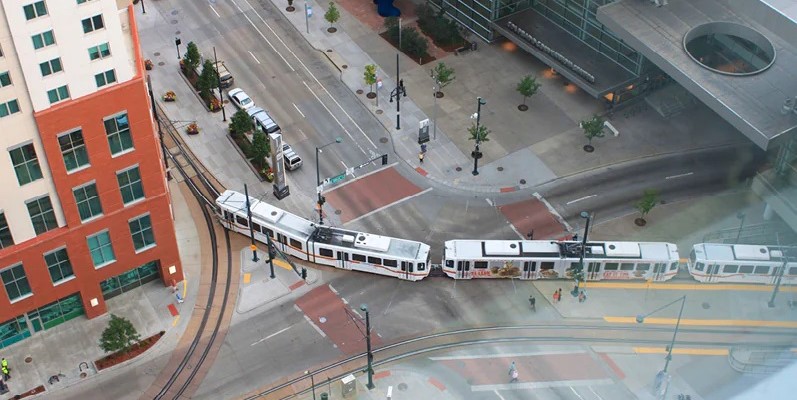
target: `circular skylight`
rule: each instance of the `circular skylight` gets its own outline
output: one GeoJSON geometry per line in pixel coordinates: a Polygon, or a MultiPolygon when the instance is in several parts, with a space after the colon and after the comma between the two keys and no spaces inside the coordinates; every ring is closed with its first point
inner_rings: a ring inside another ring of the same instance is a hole
{"type": "Polygon", "coordinates": [[[710,22],[692,28],[684,37],[683,44],[685,50],[693,60],[708,69],[721,74],[743,76],[756,74],[768,69],[775,61],[775,50],[771,42],[761,33],[747,26],[728,22],[710,22]]]}

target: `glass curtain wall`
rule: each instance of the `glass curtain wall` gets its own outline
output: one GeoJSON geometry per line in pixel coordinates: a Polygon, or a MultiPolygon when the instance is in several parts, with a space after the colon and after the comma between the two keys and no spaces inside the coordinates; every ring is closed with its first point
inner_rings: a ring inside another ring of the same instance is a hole
{"type": "Polygon", "coordinates": [[[25,316],[19,316],[0,324],[0,349],[11,345],[31,336],[31,334],[25,316]]]}
{"type": "Polygon", "coordinates": [[[130,270],[101,282],[100,284],[104,299],[109,299],[131,290],[144,284],[159,278],[159,261],[151,261],[134,269],[130,270]]]}
{"type": "MultiPolygon", "coordinates": [[[[492,29],[490,27],[491,22],[495,19],[493,11],[497,5],[498,1],[488,0],[429,0],[429,4],[445,10],[447,16],[454,19],[464,27],[477,35],[487,41],[491,41],[493,37],[492,29]]],[[[528,2],[528,0],[523,1],[528,2]]]]}
{"type": "Polygon", "coordinates": [[[34,330],[39,331],[45,329],[49,329],[79,316],[85,314],[79,294],[73,294],[32,311],[28,313],[28,318],[32,321],[38,321],[33,323],[34,330]]]}

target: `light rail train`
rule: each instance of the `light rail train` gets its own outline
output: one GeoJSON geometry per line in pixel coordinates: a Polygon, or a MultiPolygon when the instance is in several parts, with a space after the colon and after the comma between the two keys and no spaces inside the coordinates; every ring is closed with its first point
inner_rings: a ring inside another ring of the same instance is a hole
{"type": "MultiPolygon", "coordinates": [[[[348,270],[355,270],[415,281],[425,278],[430,272],[430,246],[421,242],[320,225],[257,199],[249,197],[252,217],[252,230],[256,240],[267,244],[266,234],[279,250],[302,260],[348,270]]],[[[446,276],[456,279],[508,278],[525,279],[572,279],[582,253],[582,243],[577,241],[523,240],[448,240],[445,246],[441,267],[446,276]]],[[[773,283],[783,267],[787,268],[782,274],[784,284],[797,284],[797,247],[712,244],[696,244],[690,256],[687,270],[697,281],[706,282],[773,283]],[[796,260],[784,264],[786,259],[796,260]]],[[[584,275],[587,280],[644,280],[657,282],[670,280],[678,273],[680,258],[676,244],[660,242],[589,241],[583,249],[585,270],[584,275]]],[[[245,195],[228,189],[216,199],[220,221],[226,228],[248,236],[249,232],[245,195]]]]}

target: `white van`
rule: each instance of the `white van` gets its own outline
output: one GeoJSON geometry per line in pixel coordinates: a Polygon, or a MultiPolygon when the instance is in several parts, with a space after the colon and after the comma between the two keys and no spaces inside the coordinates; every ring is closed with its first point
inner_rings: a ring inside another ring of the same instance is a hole
{"type": "Polygon", "coordinates": [[[286,169],[291,171],[297,169],[301,166],[303,162],[301,158],[291,147],[291,146],[283,142],[283,156],[284,162],[286,169]]]}
{"type": "Polygon", "coordinates": [[[247,112],[252,119],[255,125],[255,128],[267,134],[279,132],[280,128],[270,115],[261,107],[253,107],[248,109],[247,108],[247,112]]]}

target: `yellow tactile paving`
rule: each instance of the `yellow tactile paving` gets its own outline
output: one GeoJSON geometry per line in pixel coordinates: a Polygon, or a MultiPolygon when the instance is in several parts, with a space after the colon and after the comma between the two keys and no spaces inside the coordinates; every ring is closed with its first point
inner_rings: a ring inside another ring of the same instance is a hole
{"type": "MultiPolygon", "coordinates": [[[[728,349],[716,348],[679,348],[677,347],[672,349],[672,354],[691,355],[720,356],[726,356],[730,353],[728,349]]],[[[667,354],[667,350],[665,348],[653,347],[634,347],[633,349],[636,354],[667,354]]]]}
{"type": "MultiPolygon", "coordinates": [[[[745,291],[770,292],[774,289],[772,285],[738,284],[698,284],[700,283],[690,284],[662,283],[632,282],[588,282],[581,287],[596,289],[604,288],[611,289],[640,289],[663,290],[681,290],[704,291],[745,291]]],[[[797,287],[785,286],[781,286],[779,290],[783,292],[797,292],[797,287]]]]}
{"type": "Polygon", "coordinates": [[[273,261],[274,265],[275,265],[287,270],[292,270],[292,268],[289,263],[283,260],[275,258],[273,261]]]}
{"type": "MultiPolygon", "coordinates": [[[[688,326],[713,326],[736,327],[757,327],[780,328],[797,328],[797,321],[778,321],[756,320],[717,320],[695,319],[689,319],[681,318],[680,325],[688,326]]],[[[644,319],[644,324],[670,325],[674,325],[678,322],[676,318],[655,318],[649,317],[644,319]]],[[[635,317],[620,317],[604,316],[603,319],[607,322],[614,323],[637,324],[635,317]]]]}
{"type": "Polygon", "coordinates": [[[251,274],[249,273],[244,273],[243,278],[243,283],[246,284],[250,283],[251,279],[251,274]]]}

